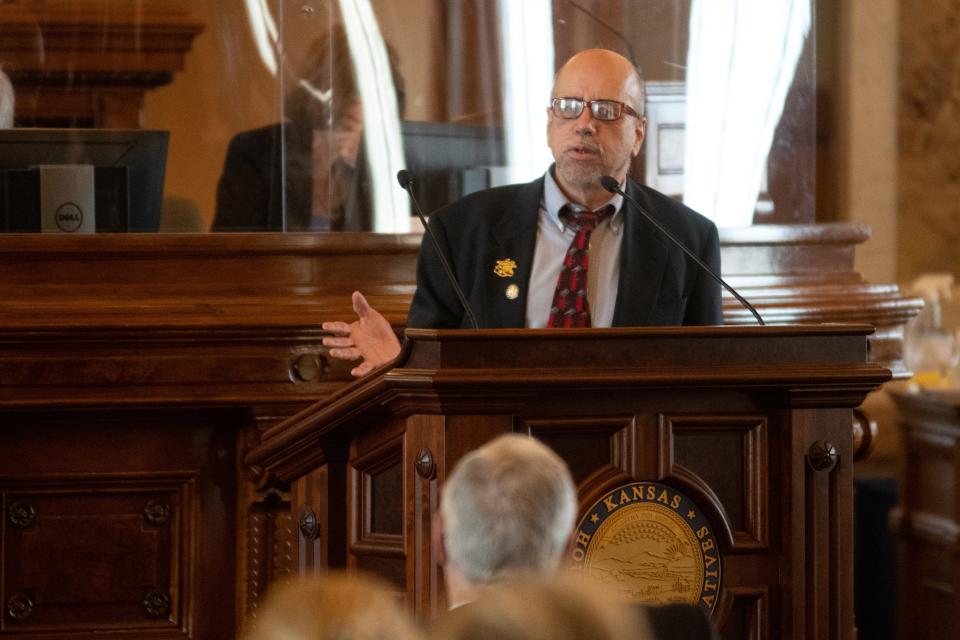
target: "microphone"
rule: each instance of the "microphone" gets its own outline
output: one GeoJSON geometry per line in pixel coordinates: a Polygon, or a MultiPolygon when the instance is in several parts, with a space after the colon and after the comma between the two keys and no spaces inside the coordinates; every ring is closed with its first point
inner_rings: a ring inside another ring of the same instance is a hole
{"type": "Polygon", "coordinates": [[[400,185],[408,194],[414,205],[417,214],[426,232],[430,238],[436,250],[447,277],[467,315],[473,328],[480,329],[477,321],[446,257],[443,250],[427,222],[420,205],[412,190],[413,179],[410,173],[405,169],[401,169],[397,174],[397,178],[400,185]]]}
{"type": "Polygon", "coordinates": [[[609,192],[621,195],[637,208],[640,213],[663,234],[667,237],[716,281],[728,291],[745,307],[751,312],[761,327],[766,324],[753,305],[744,298],[689,249],[677,238],[665,228],[636,200],[619,187],[618,181],[609,175],[605,175],[600,180],[602,187],[609,192]]]}

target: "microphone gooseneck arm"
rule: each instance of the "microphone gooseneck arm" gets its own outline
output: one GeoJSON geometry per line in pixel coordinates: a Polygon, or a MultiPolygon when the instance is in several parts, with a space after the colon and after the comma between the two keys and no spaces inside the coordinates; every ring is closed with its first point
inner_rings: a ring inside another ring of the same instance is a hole
{"type": "Polygon", "coordinates": [[[397,177],[399,184],[408,194],[414,205],[415,210],[436,251],[449,281],[452,285],[459,300],[473,328],[479,329],[478,323],[472,311],[438,240],[429,226],[419,203],[412,190],[413,178],[405,168],[398,172],[397,177]]]}
{"type": "Polygon", "coordinates": [[[728,284],[706,264],[660,223],[634,198],[621,189],[618,182],[611,176],[607,175],[602,177],[600,181],[603,188],[609,192],[621,195],[637,208],[642,215],[662,233],[666,236],[690,258],[695,262],[708,274],[728,291],[746,308],[752,313],[759,325],[764,326],[766,324],[753,305],[740,295],[733,287],[728,284]]]}

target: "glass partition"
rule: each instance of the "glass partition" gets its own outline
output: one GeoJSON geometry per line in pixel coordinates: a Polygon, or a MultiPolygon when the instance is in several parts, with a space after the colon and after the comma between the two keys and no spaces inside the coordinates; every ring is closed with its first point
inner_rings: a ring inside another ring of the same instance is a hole
{"type": "MultiPolygon", "coordinates": [[[[427,213],[475,190],[542,176],[552,161],[544,131],[554,71],[575,51],[592,47],[611,48],[636,62],[646,79],[647,140],[631,171],[633,178],[683,201],[723,226],[814,221],[815,114],[812,1],[700,0],[157,0],[120,3],[108,0],[9,0],[0,3],[0,66],[13,82],[16,128],[146,130],[167,132],[165,163],[142,151],[102,158],[79,152],[80,138],[75,149],[52,154],[57,165],[112,165],[89,189],[96,213],[110,209],[110,225],[101,218],[83,230],[181,232],[366,230],[389,233],[417,230],[411,206],[395,175],[405,167],[414,179],[413,189],[427,213]],[[156,221],[130,210],[146,206],[136,185],[117,176],[141,173],[148,158],[153,179],[163,179],[156,221]]],[[[49,231],[40,218],[49,213],[45,174],[0,137],[0,193],[17,193],[2,213],[6,231],[49,231]]]]}

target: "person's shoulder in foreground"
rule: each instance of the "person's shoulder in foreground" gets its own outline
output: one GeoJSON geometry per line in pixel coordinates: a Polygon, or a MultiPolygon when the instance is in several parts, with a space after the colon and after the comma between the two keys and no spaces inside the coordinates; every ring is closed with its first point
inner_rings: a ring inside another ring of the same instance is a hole
{"type": "Polygon", "coordinates": [[[272,586],[251,627],[243,636],[243,640],[339,640],[352,639],[375,640],[420,640],[421,633],[401,607],[395,590],[378,578],[359,574],[349,575],[339,571],[331,571],[321,576],[313,576],[288,584],[277,583],[272,586]]]}
{"type": "Polygon", "coordinates": [[[212,227],[212,231],[264,231],[269,229],[269,222],[272,194],[281,156],[283,128],[280,124],[274,124],[238,133],[230,140],[221,175],[218,181],[215,218],[212,227]]]}
{"type": "Polygon", "coordinates": [[[656,640],[644,610],[625,604],[600,585],[592,585],[570,575],[547,578],[540,576],[523,576],[485,591],[476,601],[453,610],[438,618],[430,630],[430,637],[439,640],[656,640]]]}

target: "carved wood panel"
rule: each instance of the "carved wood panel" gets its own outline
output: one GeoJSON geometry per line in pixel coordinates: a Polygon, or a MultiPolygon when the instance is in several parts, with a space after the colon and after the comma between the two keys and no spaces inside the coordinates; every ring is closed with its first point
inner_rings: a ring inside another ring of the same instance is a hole
{"type": "Polygon", "coordinates": [[[769,589],[763,588],[741,587],[734,586],[726,588],[723,595],[724,601],[720,606],[727,610],[726,621],[722,631],[723,640],[757,640],[770,637],[770,598],[769,589]]]}
{"type": "Polygon", "coordinates": [[[245,587],[244,592],[246,617],[255,620],[259,605],[273,583],[290,581],[298,575],[299,528],[287,496],[276,492],[271,492],[260,501],[249,506],[247,513],[244,539],[246,543],[245,553],[246,569],[244,577],[245,587]]]}
{"type": "MultiPolygon", "coordinates": [[[[772,477],[776,477],[779,463],[779,429],[771,435],[770,423],[779,424],[778,416],[759,413],[665,413],[585,418],[518,418],[519,429],[543,440],[567,461],[578,483],[581,507],[592,505],[599,496],[613,488],[636,479],[656,479],[677,487],[701,506],[714,527],[722,535],[725,578],[716,614],[727,638],[770,638],[770,586],[757,587],[758,575],[769,586],[777,583],[776,563],[777,546],[771,543],[772,516],[780,507],[779,495],[767,492],[772,477]]],[[[684,403],[689,407],[696,406],[696,401],[684,403]]]]}
{"type": "Polygon", "coordinates": [[[349,552],[348,565],[374,572],[394,582],[401,589],[406,590],[406,556],[404,531],[404,491],[401,467],[403,463],[404,435],[399,424],[389,425],[382,441],[373,447],[365,447],[363,441],[356,444],[350,461],[348,503],[349,523],[349,552]]]}
{"type": "Polygon", "coordinates": [[[620,477],[624,474],[634,478],[636,471],[636,422],[634,416],[612,417],[605,416],[588,419],[542,419],[534,418],[521,420],[521,426],[528,434],[541,440],[567,462],[577,484],[602,484],[611,477],[620,477]]]}
{"type": "MultiPolygon", "coordinates": [[[[730,638],[852,638],[852,454],[851,409],[890,372],[865,361],[867,326],[618,330],[592,331],[589,336],[569,332],[483,331],[408,331],[410,343],[396,366],[358,384],[330,402],[319,404],[264,435],[266,440],[246,457],[247,464],[262,465],[266,476],[293,482],[322,454],[323,442],[350,447],[355,480],[348,518],[362,523],[362,473],[393,468],[400,450],[404,483],[406,576],[386,554],[351,554],[348,566],[376,571],[404,585],[420,616],[431,619],[441,611],[436,559],[426,538],[434,534],[427,520],[436,510],[436,487],[463,455],[503,432],[534,434],[558,450],[577,476],[580,505],[593,504],[602,494],[631,481],[667,483],[696,503],[684,515],[707,519],[724,562],[713,617],[730,638]],[[572,359],[581,364],[576,369],[557,365],[572,359]]],[[[618,506],[633,499],[623,491],[618,506]]],[[[350,525],[362,536],[364,526],[350,525]]]]}
{"type": "MultiPolygon", "coordinates": [[[[116,442],[164,430],[140,428],[159,409],[165,427],[202,430],[202,422],[229,423],[231,432],[250,422],[240,411],[303,404],[329,395],[347,379],[343,372],[308,383],[292,382],[289,368],[294,349],[315,347],[321,335],[315,320],[350,317],[349,294],[360,282],[372,301],[396,326],[402,324],[411,292],[418,238],[345,234],[278,236],[255,234],[243,237],[142,236],[70,238],[0,237],[0,276],[3,371],[8,373],[0,400],[6,409],[25,407],[50,416],[66,406],[73,414],[45,423],[43,440],[21,455],[8,453],[18,438],[5,427],[0,462],[31,466],[45,473],[58,463],[78,471],[116,462],[116,442]],[[138,414],[130,429],[112,428],[105,422],[75,420],[92,406],[102,416],[138,414]],[[57,444],[87,429],[109,445],[68,449],[57,444]],[[76,363],[89,355],[99,357],[95,368],[76,363]]],[[[657,478],[662,435],[655,412],[705,412],[720,401],[720,392],[708,401],[697,390],[678,400],[675,386],[713,385],[736,403],[722,405],[734,415],[763,411],[742,398],[767,394],[770,374],[777,384],[810,389],[808,402],[823,402],[826,394],[842,406],[859,395],[866,372],[859,369],[841,379],[824,374],[857,355],[824,347],[831,357],[811,357],[809,368],[781,365],[796,360],[790,336],[773,328],[760,347],[781,350],[776,370],[756,371],[738,333],[724,332],[716,357],[727,370],[737,361],[743,366],[719,383],[715,368],[678,378],[677,372],[697,363],[705,343],[699,340],[680,349],[673,339],[616,353],[627,363],[653,363],[636,369],[652,390],[642,399],[635,394],[609,409],[608,415],[636,416],[636,477],[657,478]]],[[[581,372],[535,370],[490,398],[502,375],[460,375],[454,370],[437,376],[442,393],[430,387],[428,371],[438,366],[422,362],[396,374],[375,415],[451,410],[450,415],[418,418],[432,425],[416,442],[444,443],[437,452],[437,480],[419,480],[417,510],[408,506],[405,536],[415,531],[422,546],[431,532],[427,518],[447,468],[466,452],[499,432],[522,429],[512,413],[548,418],[580,410],[564,397],[584,380],[581,372]],[[567,404],[534,408],[532,396],[546,391],[567,404]],[[412,380],[415,390],[396,390],[412,380]]],[[[750,282],[775,321],[838,320],[871,316],[882,306],[891,324],[912,312],[894,290],[867,287],[850,271],[855,238],[827,239],[807,228],[781,230],[783,237],[725,238],[725,272],[750,282]]],[[[237,541],[216,551],[226,556],[212,582],[240,567],[247,545],[245,500],[262,501],[263,492],[246,494],[246,470],[238,464],[217,487],[229,494],[230,507],[201,511],[209,539],[237,541]]],[[[779,627],[803,607],[805,549],[780,549],[790,560],[789,585],[770,594],[771,635],[798,636],[804,629],[779,627]]],[[[180,468],[199,468],[217,456],[199,454],[193,445],[156,444],[153,436],[131,448],[130,467],[159,465],[158,460],[182,461],[186,451],[199,458],[180,468]]],[[[314,439],[288,458],[267,459],[261,464],[291,481],[330,462],[314,439]]],[[[346,509],[335,506],[318,518],[331,534],[319,544],[331,567],[347,564],[347,533],[334,540],[346,509]]],[[[771,484],[790,484],[801,467],[775,453],[812,444],[783,435],[779,445],[769,441],[771,484]]],[[[782,531],[769,530],[770,545],[784,544],[789,526],[803,527],[803,491],[781,503],[782,531]]],[[[747,555],[731,557],[728,577],[738,574],[774,585],[779,577],[747,555]]],[[[517,343],[497,338],[484,357],[510,368],[536,357],[516,358],[517,343]]],[[[344,468],[309,489],[345,501],[346,473],[344,468]]],[[[299,495],[297,484],[282,489],[295,522],[302,504],[326,502],[299,495]]],[[[310,572],[319,566],[300,553],[295,557],[269,552],[264,566],[268,572],[277,557],[310,572]]],[[[478,352],[478,342],[444,345],[444,355],[457,359],[478,352]]],[[[596,370],[606,390],[627,383],[623,370],[596,370]]],[[[434,566],[418,560],[420,582],[435,591],[434,566]]],[[[216,605],[199,608],[220,629],[227,628],[216,605]]],[[[778,423],[770,417],[770,438],[794,428],[785,417],[778,423]]],[[[247,609],[240,596],[228,616],[242,617],[247,609]]],[[[221,604],[226,587],[201,602],[221,604]]],[[[405,470],[420,449],[403,451],[405,470]]],[[[427,594],[414,605],[434,611],[427,594]]],[[[205,637],[207,620],[200,620],[195,636],[205,637]]],[[[728,306],[728,321],[741,318],[728,306]]]]}
{"type": "Polygon", "coordinates": [[[897,405],[904,456],[896,507],[891,515],[891,528],[897,537],[897,637],[927,639],[956,636],[960,628],[960,564],[956,550],[960,541],[960,427],[960,396],[954,391],[931,391],[913,392],[901,387],[892,393],[897,405]]]}
{"type": "Polygon", "coordinates": [[[784,586],[783,608],[803,613],[793,617],[793,627],[781,632],[815,638],[852,638],[854,626],[852,607],[842,606],[838,594],[851,594],[853,589],[852,565],[842,559],[852,556],[853,520],[852,505],[853,441],[849,427],[850,411],[798,409],[791,412],[793,449],[806,455],[796,455],[785,463],[795,481],[791,495],[783,497],[786,512],[781,519],[781,534],[785,536],[791,527],[802,527],[803,536],[792,536],[791,555],[795,562],[781,569],[791,577],[784,586]]]}
{"type": "Polygon", "coordinates": [[[0,496],[2,500],[2,597],[4,610],[0,638],[86,638],[107,628],[115,638],[219,638],[234,632],[235,614],[231,593],[235,584],[234,531],[237,477],[234,433],[225,427],[231,414],[211,409],[169,410],[155,409],[138,411],[68,410],[37,412],[0,412],[4,440],[0,452],[0,496]]]}
{"type": "Polygon", "coordinates": [[[193,570],[189,549],[196,534],[193,514],[197,508],[194,475],[124,474],[112,478],[76,476],[48,477],[38,482],[2,480],[5,519],[2,526],[3,556],[4,632],[27,633],[45,631],[65,634],[108,627],[125,634],[167,631],[178,635],[192,626],[193,570]],[[60,559],[58,571],[50,571],[50,558],[60,559]]]}
{"type": "Polygon", "coordinates": [[[768,446],[775,450],[778,440],[768,445],[768,417],[763,415],[703,415],[667,414],[661,416],[661,426],[665,443],[660,459],[662,477],[714,506],[723,516],[722,529],[726,529],[731,553],[768,550],[767,532],[770,526],[770,509],[768,491],[770,476],[768,446]],[[727,461],[725,465],[716,464],[718,460],[727,461]]]}
{"type": "Polygon", "coordinates": [[[448,452],[443,434],[445,419],[441,416],[414,415],[407,420],[404,461],[405,468],[414,468],[408,493],[413,495],[405,500],[407,523],[405,531],[412,552],[407,559],[407,602],[409,609],[422,619],[427,619],[432,611],[444,610],[446,606],[445,591],[440,563],[439,542],[435,537],[433,518],[439,507],[439,487],[451,467],[446,459],[448,452]]]}

